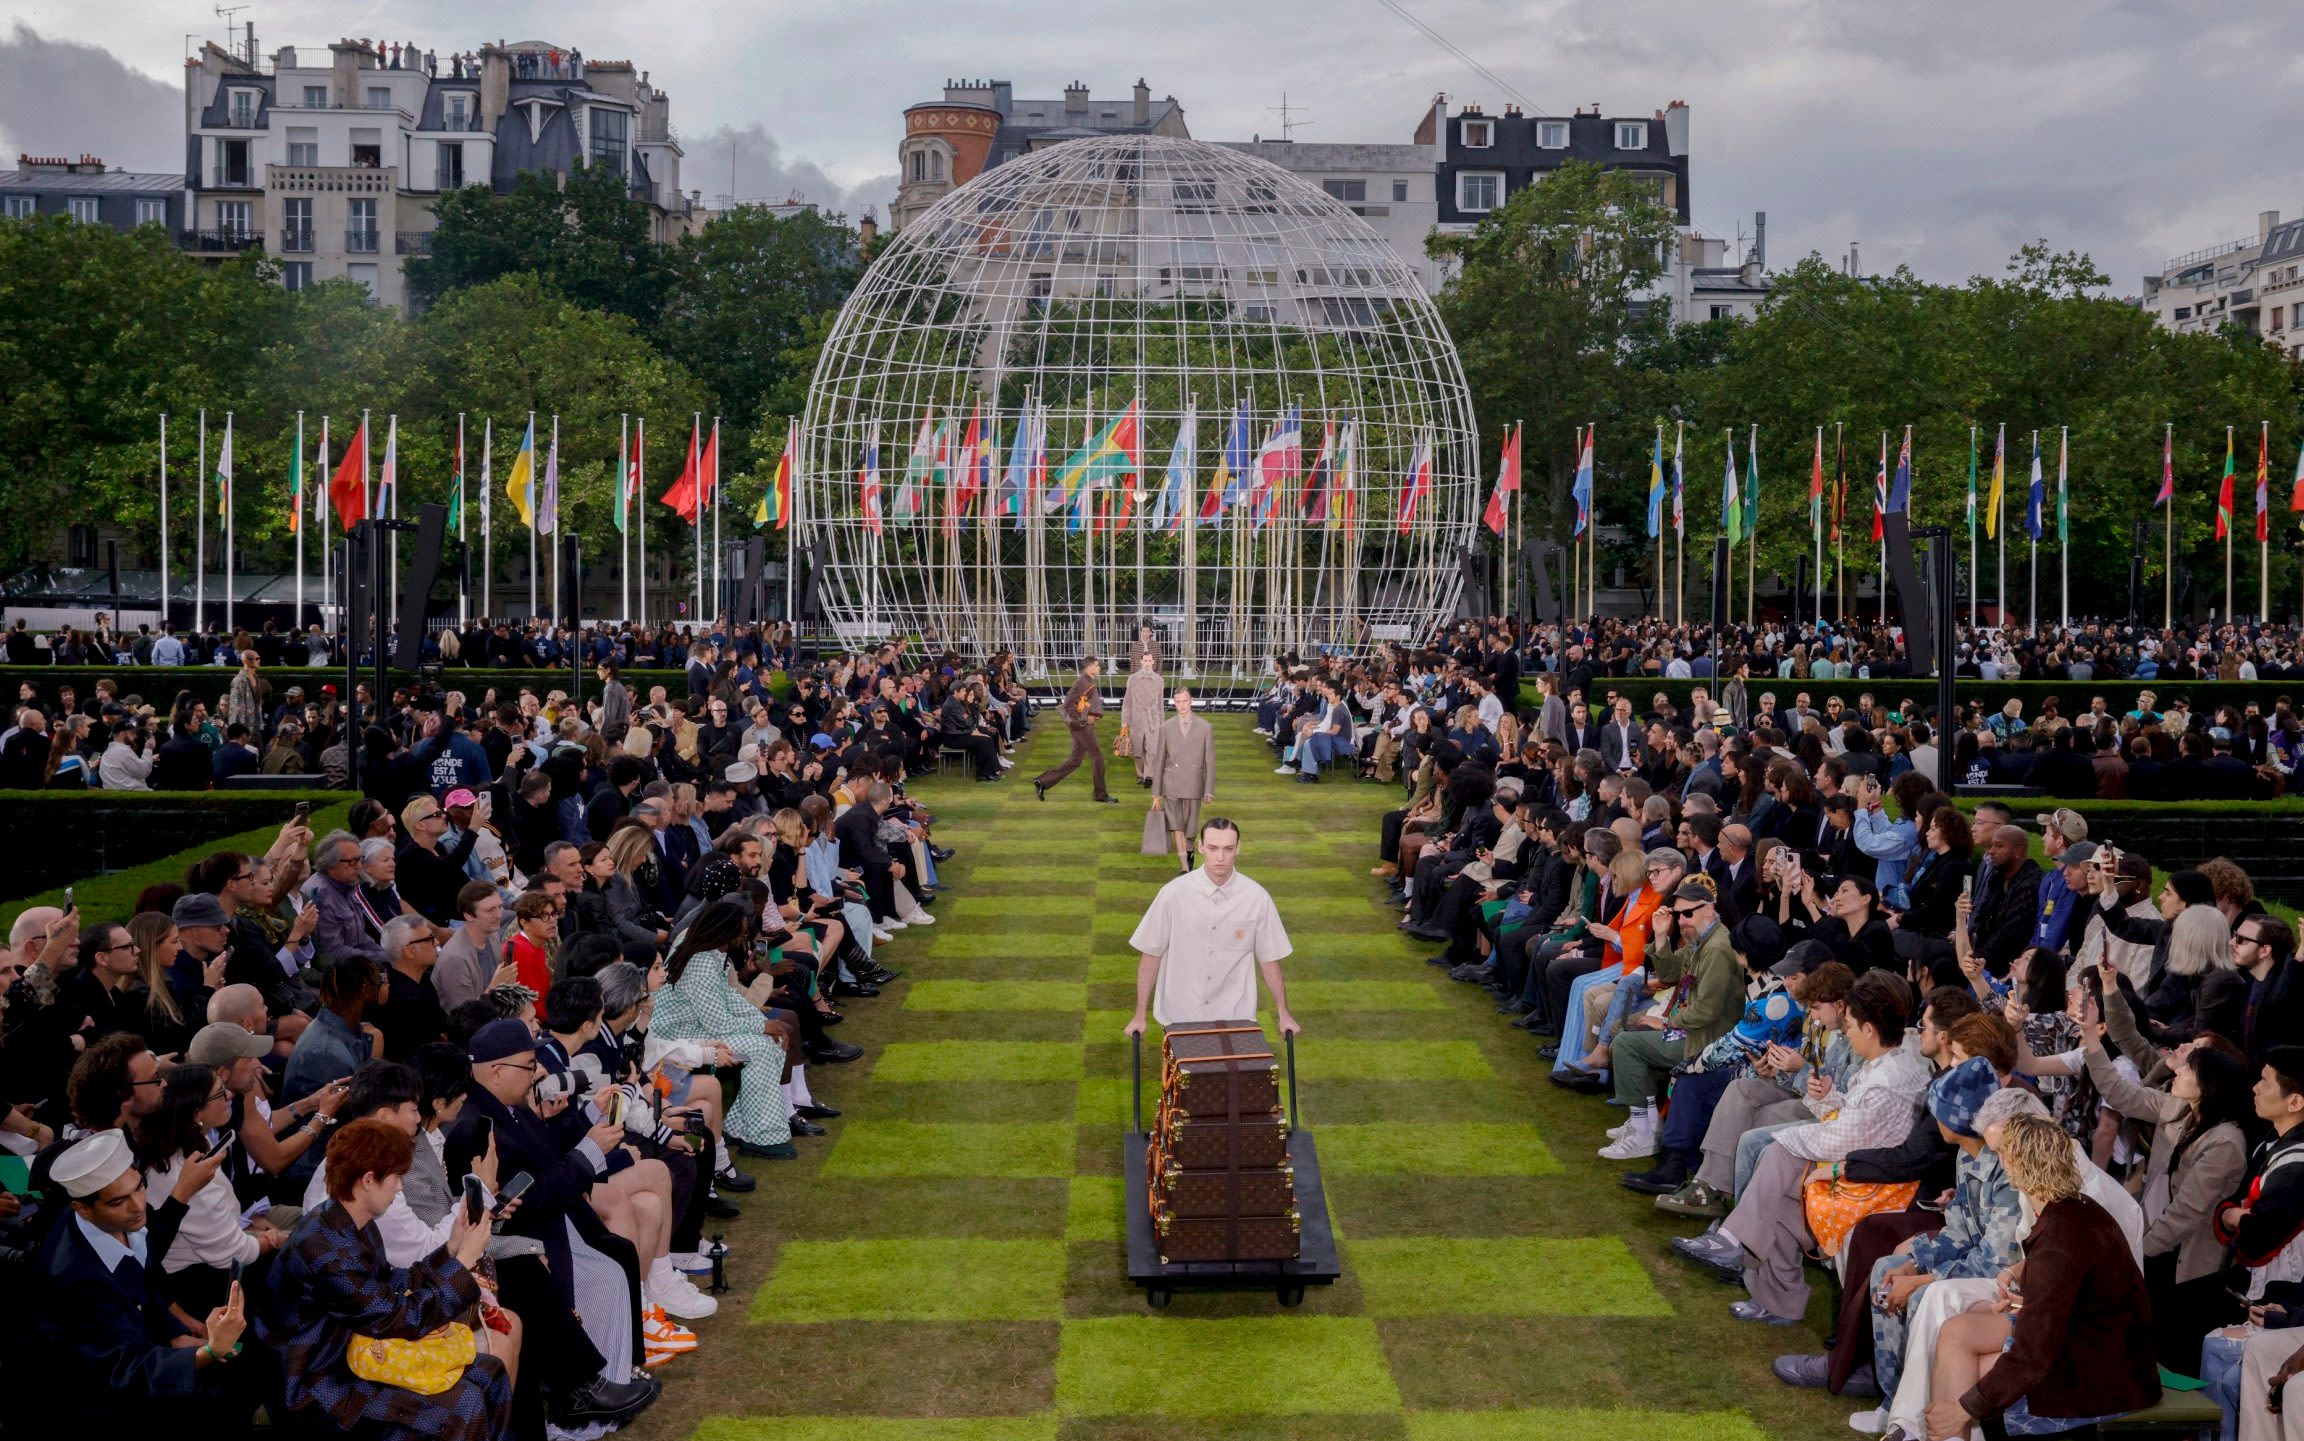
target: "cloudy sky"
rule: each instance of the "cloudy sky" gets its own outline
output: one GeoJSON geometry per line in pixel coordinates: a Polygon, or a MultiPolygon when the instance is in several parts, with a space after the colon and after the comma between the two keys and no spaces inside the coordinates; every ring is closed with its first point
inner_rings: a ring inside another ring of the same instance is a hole
{"type": "MultiPolygon", "coordinates": [[[[1009,78],[1020,95],[1052,96],[1077,77],[1099,96],[1123,95],[1138,75],[1181,101],[1194,136],[1228,140],[1277,131],[1282,92],[1308,115],[1305,141],[1405,141],[1434,92],[1499,108],[1517,92],[1545,114],[1598,102],[1609,114],[1647,114],[1675,97],[1692,104],[1695,223],[1732,240],[1765,209],[1773,265],[1813,250],[1837,259],[1855,239],[1867,270],[1903,264],[1943,281],[1996,270],[2032,238],[2090,252],[2125,294],[2170,254],[2253,233],[2260,210],[2304,211],[2296,137],[2304,117],[2304,7],[2293,0],[1926,0],[1517,0],[1399,0],[1494,74],[1492,81],[1375,0],[1166,0],[1158,5],[1016,0],[985,7],[884,0],[503,3],[487,6],[487,34],[468,28],[475,7],[434,0],[297,1],[248,8],[262,50],[362,33],[457,50],[491,39],[539,38],[639,64],[671,95],[691,189],[737,195],[886,210],[904,106],[938,96],[946,76],[1009,78]]],[[[224,27],[205,0],[0,1],[0,146],[37,153],[93,152],[136,169],[181,166],[182,57],[224,27]]]]}

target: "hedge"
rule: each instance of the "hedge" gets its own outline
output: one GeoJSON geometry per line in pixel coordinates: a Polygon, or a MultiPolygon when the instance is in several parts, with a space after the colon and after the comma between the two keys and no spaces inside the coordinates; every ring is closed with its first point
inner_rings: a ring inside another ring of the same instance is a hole
{"type": "Polygon", "coordinates": [[[297,801],[309,802],[316,814],[332,807],[347,807],[359,796],[325,789],[132,792],[58,789],[54,790],[0,790],[0,825],[21,837],[12,849],[19,858],[0,873],[0,900],[12,899],[94,874],[135,867],[186,849],[216,849],[220,839],[269,820],[276,829],[297,801]],[[26,837],[53,837],[62,844],[42,844],[26,837]]]}
{"type": "MultiPolygon", "coordinates": [[[[215,710],[237,670],[218,666],[132,667],[96,666],[0,666],[0,685],[12,701],[22,683],[35,684],[44,699],[53,699],[60,685],[71,684],[82,701],[92,694],[97,679],[113,678],[123,697],[133,695],[162,711],[169,709],[179,691],[189,691],[215,710]]],[[[555,689],[569,691],[572,674],[565,668],[552,670],[449,667],[439,672],[443,690],[460,690],[475,701],[489,686],[510,697],[526,686],[542,696],[555,689]]],[[[333,685],[342,693],[347,675],[342,666],[324,668],[274,666],[259,672],[271,686],[275,705],[292,685],[302,687],[308,700],[317,701],[322,686],[333,685]]],[[[688,694],[685,671],[662,669],[622,671],[624,683],[644,700],[651,685],[663,685],[673,698],[688,694]]],[[[782,699],[793,692],[788,675],[774,671],[768,680],[771,693],[782,699]]],[[[392,670],[388,675],[394,687],[416,684],[421,678],[414,672],[392,670]]],[[[590,668],[583,673],[585,694],[597,697],[599,684],[590,668]]],[[[374,668],[362,668],[361,680],[371,680],[374,668]]]]}
{"type": "MultiPolygon", "coordinates": [[[[2138,680],[1987,681],[1962,679],[1954,682],[1957,700],[1981,703],[1995,710],[2011,699],[2022,700],[2027,719],[2038,716],[2047,697],[2056,697],[2066,718],[2086,712],[2093,697],[2102,696],[2115,716],[2136,708],[2136,694],[2147,689],[2154,691],[2161,708],[2181,695],[2197,714],[2210,714],[2220,705],[2240,707],[2253,700],[2268,714],[2279,699],[2304,694],[2304,682],[2282,680],[2249,682],[2138,680]]],[[[1774,693],[1781,709],[1789,709],[1796,695],[1807,692],[1816,708],[1835,695],[1850,705],[1867,691],[1893,708],[1910,699],[1924,712],[1935,707],[1937,688],[1935,679],[1899,677],[1824,681],[1754,676],[1744,682],[1754,707],[1763,693],[1774,693]]],[[[1717,702],[1723,682],[1717,679],[1687,681],[1606,675],[1595,677],[1593,702],[1613,690],[1632,699],[1637,713],[1645,713],[1654,695],[1664,693],[1684,712],[1694,689],[1701,687],[1717,702]]],[[[1532,678],[1521,685],[1522,706],[1533,708],[1539,701],[1532,678]]]]}
{"type": "MultiPolygon", "coordinates": [[[[260,856],[272,847],[296,799],[308,798],[304,792],[268,792],[262,798],[279,806],[271,823],[234,833],[221,835],[170,854],[110,874],[96,875],[92,869],[73,879],[75,902],[84,917],[112,921],[128,920],[136,897],[148,886],[165,882],[181,882],[192,863],[218,850],[236,850],[260,856]]],[[[309,793],[329,801],[325,808],[316,804],[307,821],[316,837],[346,826],[353,800],[338,792],[309,793]]],[[[10,904],[5,914],[10,922],[24,907],[62,904],[62,884],[10,904]]],[[[25,794],[21,792],[0,792],[0,798],[25,794]]]]}
{"type": "MultiPolygon", "coordinates": [[[[2304,797],[2261,801],[2204,801],[2182,802],[2060,800],[2046,796],[1981,797],[1961,795],[1955,801],[1966,812],[1987,800],[2009,804],[2027,830],[2037,830],[2034,818],[2059,808],[2073,809],[2088,819],[2090,840],[2108,842],[2152,861],[2158,876],[2218,856],[2228,857],[2247,871],[2268,907],[2293,923],[2298,919],[2294,906],[2304,902],[2304,850],[2295,845],[2296,825],[2304,816],[2304,797]]],[[[2041,856],[2039,836],[2033,836],[2034,853],[2041,856]]]]}

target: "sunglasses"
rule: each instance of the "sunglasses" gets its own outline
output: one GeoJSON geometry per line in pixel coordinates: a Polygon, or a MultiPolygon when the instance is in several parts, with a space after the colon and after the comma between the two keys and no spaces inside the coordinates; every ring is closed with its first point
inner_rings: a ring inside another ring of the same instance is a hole
{"type": "Polygon", "coordinates": [[[1679,917],[1691,917],[1700,913],[1704,907],[1700,904],[1672,908],[1672,914],[1679,917]]]}

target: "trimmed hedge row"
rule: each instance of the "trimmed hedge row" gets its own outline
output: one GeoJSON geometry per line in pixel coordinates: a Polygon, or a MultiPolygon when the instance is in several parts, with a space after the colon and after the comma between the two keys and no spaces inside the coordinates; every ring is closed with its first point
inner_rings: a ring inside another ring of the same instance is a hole
{"type": "MultiPolygon", "coordinates": [[[[2304,682],[2284,681],[2231,682],[2150,680],[2038,681],[1960,680],[1955,682],[1955,695],[1962,703],[1979,702],[1996,709],[2011,699],[2022,700],[2026,718],[2037,717],[2046,698],[2058,697],[2062,714],[2070,718],[2086,711],[2093,697],[2102,696],[2116,716],[2136,708],[2136,697],[2141,690],[2153,690],[2161,707],[2181,695],[2198,715],[2223,705],[2242,706],[2253,700],[2267,713],[2283,697],[2304,696],[2304,682]]],[[[1933,678],[1890,678],[1823,681],[1754,676],[1745,682],[1754,707],[1763,693],[1775,693],[1782,708],[1789,708],[1795,696],[1806,691],[1816,707],[1835,696],[1852,705],[1865,692],[1895,708],[1908,698],[1924,711],[1935,704],[1936,684],[1933,678]]],[[[1685,681],[1645,677],[1600,676],[1594,681],[1595,701],[1612,690],[1632,698],[1637,712],[1645,712],[1655,694],[1664,693],[1684,712],[1693,690],[1702,687],[1717,702],[1722,682],[1716,679],[1685,681]]],[[[1533,680],[1526,680],[1520,689],[1523,707],[1534,707],[1539,701],[1533,680]]]]}
{"type": "MultiPolygon", "coordinates": [[[[72,667],[0,666],[0,688],[12,703],[22,683],[37,685],[44,698],[53,699],[60,685],[70,684],[84,701],[98,679],[112,678],[123,696],[133,695],[165,712],[179,691],[188,691],[214,709],[237,671],[219,666],[127,667],[97,665],[72,667]]],[[[443,690],[460,690],[474,700],[490,686],[509,696],[526,687],[541,695],[570,689],[570,671],[449,667],[440,672],[443,690]]],[[[317,700],[322,686],[334,685],[341,694],[346,680],[343,667],[264,667],[261,674],[272,687],[275,704],[291,686],[302,686],[308,699],[317,700]]],[[[644,700],[651,686],[663,685],[674,698],[688,693],[685,671],[664,669],[624,670],[623,682],[644,700]]],[[[786,698],[794,689],[787,674],[775,671],[768,682],[773,695],[786,698]]],[[[389,679],[396,688],[419,681],[417,673],[392,670],[389,679]]],[[[584,692],[596,699],[599,685],[589,667],[584,674],[584,692]]],[[[362,680],[372,678],[373,669],[362,669],[362,680]]]]}
{"type": "Polygon", "coordinates": [[[187,849],[214,850],[222,839],[268,821],[276,831],[298,801],[309,801],[316,815],[332,808],[347,810],[358,795],[324,789],[208,792],[178,791],[133,792],[62,790],[0,790],[0,827],[20,838],[10,849],[19,858],[0,872],[0,900],[11,899],[98,874],[136,867],[187,849]]]}
{"type": "MultiPolygon", "coordinates": [[[[108,874],[97,874],[84,853],[76,852],[79,873],[40,892],[10,903],[4,914],[10,920],[28,905],[61,905],[64,884],[72,883],[82,917],[126,922],[137,895],[151,884],[181,881],[192,863],[218,850],[236,850],[260,856],[273,845],[296,800],[311,797],[325,798],[327,805],[316,804],[307,821],[316,837],[346,825],[354,799],[340,792],[268,792],[260,798],[278,807],[266,823],[234,832],[218,834],[178,850],[108,874]]],[[[0,792],[0,804],[12,803],[14,797],[56,793],[0,792]]],[[[0,813],[13,817],[23,813],[10,810],[0,813]]]]}

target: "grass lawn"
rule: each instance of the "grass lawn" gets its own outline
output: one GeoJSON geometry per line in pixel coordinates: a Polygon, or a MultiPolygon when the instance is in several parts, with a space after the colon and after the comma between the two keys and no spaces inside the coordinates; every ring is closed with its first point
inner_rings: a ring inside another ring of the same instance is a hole
{"type": "Polygon", "coordinates": [[[1061,752],[1061,737],[1043,725],[1006,785],[977,787],[959,775],[917,783],[954,858],[935,925],[902,932],[884,958],[906,974],[878,999],[852,1002],[841,1035],[868,1048],[860,1063],[809,1068],[814,1091],[846,1113],[792,1163],[746,1162],[762,1183],[725,1231],[732,1288],[717,1317],[697,1323],[702,1349],[664,1368],[665,1397],[629,1434],[641,1441],[1119,1441],[1209,1438],[1404,1441],[1761,1441],[1841,1435],[1852,1404],[1778,1385],[1766,1367],[1776,1353],[1819,1348],[1824,1301],[1792,1331],[1732,1322],[1732,1292],[1676,1261],[1666,1243],[1684,1229],[1614,1183],[1623,1167],[1594,1157],[1620,1112],[1543,1084],[1544,1064],[1474,988],[1449,984],[1395,928],[1368,873],[1378,818],[1399,792],[1334,776],[1318,787],[1289,783],[1240,716],[1217,716],[1220,812],[1243,823],[1243,869],[1272,889],[1297,951],[1285,965],[1300,1020],[1301,1121],[1318,1143],[1345,1276],[1286,1311],[1267,1293],[1180,1293],[1166,1311],[1150,1312],[1125,1276],[1119,1142],[1129,1118],[1129,1051],[1121,1039],[1137,966],[1127,938],[1173,864],[1135,854],[1144,801],[1122,765],[1111,771],[1120,806],[1093,807],[1078,776],[1038,803],[1023,778],[1061,752]]]}

